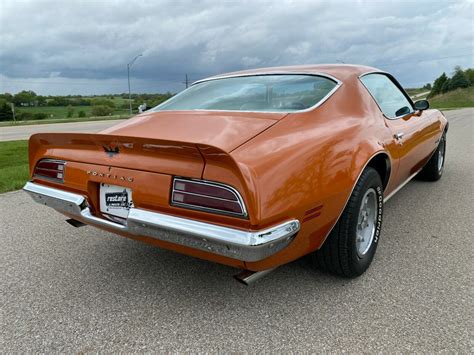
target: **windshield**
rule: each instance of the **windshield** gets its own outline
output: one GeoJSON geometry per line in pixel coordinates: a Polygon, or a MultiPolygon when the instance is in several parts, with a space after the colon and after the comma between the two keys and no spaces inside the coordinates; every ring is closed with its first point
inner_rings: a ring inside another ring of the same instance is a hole
{"type": "Polygon", "coordinates": [[[281,111],[290,112],[308,109],[322,101],[337,85],[335,81],[323,76],[309,75],[283,75],[262,75],[222,78],[202,82],[194,85],[153,109],[153,111],[178,110],[216,110],[277,112],[281,111]]]}

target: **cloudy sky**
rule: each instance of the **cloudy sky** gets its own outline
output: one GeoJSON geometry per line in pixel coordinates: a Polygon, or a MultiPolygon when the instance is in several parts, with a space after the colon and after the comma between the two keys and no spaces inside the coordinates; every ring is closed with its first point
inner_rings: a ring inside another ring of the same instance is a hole
{"type": "Polygon", "coordinates": [[[450,73],[455,65],[473,68],[474,3],[468,0],[392,1],[361,0],[357,1],[284,0],[262,1],[182,1],[80,0],[42,1],[0,0],[0,92],[15,92],[25,89],[33,90],[41,94],[85,94],[118,93],[127,91],[127,63],[138,54],[143,54],[132,66],[132,92],[182,91],[185,72],[193,80],[224,72],[257,67],[298,64],[343,62],[370,65],[392,72],[406,87],[416,87],[432,81],[443,71],[450,73]]]}

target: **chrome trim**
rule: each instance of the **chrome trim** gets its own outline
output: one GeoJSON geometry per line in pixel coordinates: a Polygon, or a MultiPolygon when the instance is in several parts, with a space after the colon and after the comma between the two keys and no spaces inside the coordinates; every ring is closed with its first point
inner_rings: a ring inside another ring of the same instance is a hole
{"type": "Polygon", "coordinates": [[[300,228],[300,222],[296,219],[287,221],[272,227],[256,231],[236,229],[193,220],[135,208],[130,208],[128,217],[123,225],[92,215],[84,197],[80,195],[41,185],[31,182],[27,182],[23,189],[37,202],[53,208],[80,221],[97,227],[101,227],[131,234],[137,236],[145,236],[155,239],[182,245],[212,253],[248,262],[255,262],[266,258],[280,251],[289,245],[300,228]]]}
{"type": "Polygon", "coordinates": [[[246,217],[248,216],[244,201],[242,197],[238,191],[232,186],[216,182],[204,180],[191,179],[177,178],[177,177],[173,179],[171,198],[171,205],[176,206],[180,206],[191,209],[196,210],[219,213],[219,214],[230,215],[240,217],[246,217]],[[206,197],[220,200],[224,200],[234,202],[239,204],[243,213],[236,213],[212,208],[193,205],[174,201],[173,198],[175,192],[206,197]],[[175,190],[175,185],[176,181],[191,182],[203,185],[220,187],[232,193],[237,199],[237,201],[230,200],[204,195],[178,190],[175,190]]]}
{"type": "Polygon", "coordinates": [[[384,199],[384,203],[385,203],[391,198],[400,190],[417,175],[422,169],[420,169],[411,175],[402,183],[385,198],[384,199]]]}
{"type": "Polygon", "coordinates": [[[204,112],[236,112],[259,113],[277,113],[286,114],[307,112],[315,109],[320,106],[330,98],[343,83],[338,79],[328,74],[320,73],[308,73],[300,72],[296,73],[286,72],[267,72],[269,73],[249,74],[238,74],[216,77],[211,77],[194,82],[189,88],[195,85],[203,82],[229,78],[240,77],[257,76],[280,75],[297,75],[316,76],[328,78],[336,83],[335,87],[325,96],[313,106],[302,110],[286,111],[282,110],[278,111],[263,111],[241,110],[226,110],[204,109],[180,110],[162,110],[164,111],[157,110],[160,106],[186,92],[189,89],[186,89],[155,107],[149,110],[153,112],[179,111],[204,112]]]}
{"type": "Polygon", "coordinates": [[[358,76],[358,78],[361,83],[367,91],[374,101],[382,114],[386,119],[391,120],[396,120],[404,117],[408,115],[413,114],[416,112],[413,101],[393,75],[387,72],[376,70],[377,71],[372,71],[364,73],[358,76]],[[361,79],[361,78],[371,74],[381,74],[386,76],[390,79],[395,81],[394,83],[397,87],[403,94],[408,100],[412,107],[411,106],[412,111],[408,113],[398,116],[394,117],[390,117],[385,114],[377,101],[370,91],[361,79]]]}
{"type": "Polygon", "coordinates": [[[329,74],[318,72],[299,72],[277,71],[266,71],[268,72],[250,73],[242,73],[226,74],[214,76],[198,80],[192,83],[191,86],[197,84],[208,81],[223,79],[228,78],[241,77],[258,76],[281,75],[297,75],[318,76],[325,77],[330,79],[336,82],[337,84],[342,83],[339,79],[329,74]]]}
{"type": "Polygon", "coordinates": [[[31,197],[38,203],[75,215],[80,215],[82,209],[81,207],[85,205],[85,198],[82,196],[57,189],[53,189],[36,183],[27,182],[23,188],[26,192],[30,193],[31,197]]]}
{"type": "Polygon", "coordinates": [[[241,283],[247,286],[248,286],[263,277],[275,270],[277,268],[271,268],[265,270],[254,272],[255,271],[246,270],[242,270],[239,274],[235,275],[234,276],[235,279],[241,283]]]}

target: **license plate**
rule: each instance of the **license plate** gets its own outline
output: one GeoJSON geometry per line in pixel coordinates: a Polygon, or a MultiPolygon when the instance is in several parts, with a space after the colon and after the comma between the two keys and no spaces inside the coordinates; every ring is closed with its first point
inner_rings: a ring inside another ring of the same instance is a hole
{"type": "Polygon", "coordinates": [[[127,218],[130,208],[133,207],[132,192],[130,188],[112,185],[105,184],[101,184],[100,189],[100,206],[101,212],[107,214],[123,218],[127,218]]]}

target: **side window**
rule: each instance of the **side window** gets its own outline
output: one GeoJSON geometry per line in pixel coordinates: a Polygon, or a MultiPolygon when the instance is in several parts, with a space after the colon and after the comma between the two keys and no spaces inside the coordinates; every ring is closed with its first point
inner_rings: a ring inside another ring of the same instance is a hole
{"type": "Polygon", "coordinates": [[[383,74],[373,73],[375,74],[368,74],[360,78],[362,82],[373,97],[386,117],[393,119],[413,112],[413,106],[403,93],[393,82],[389,77],[383,74]]]}

